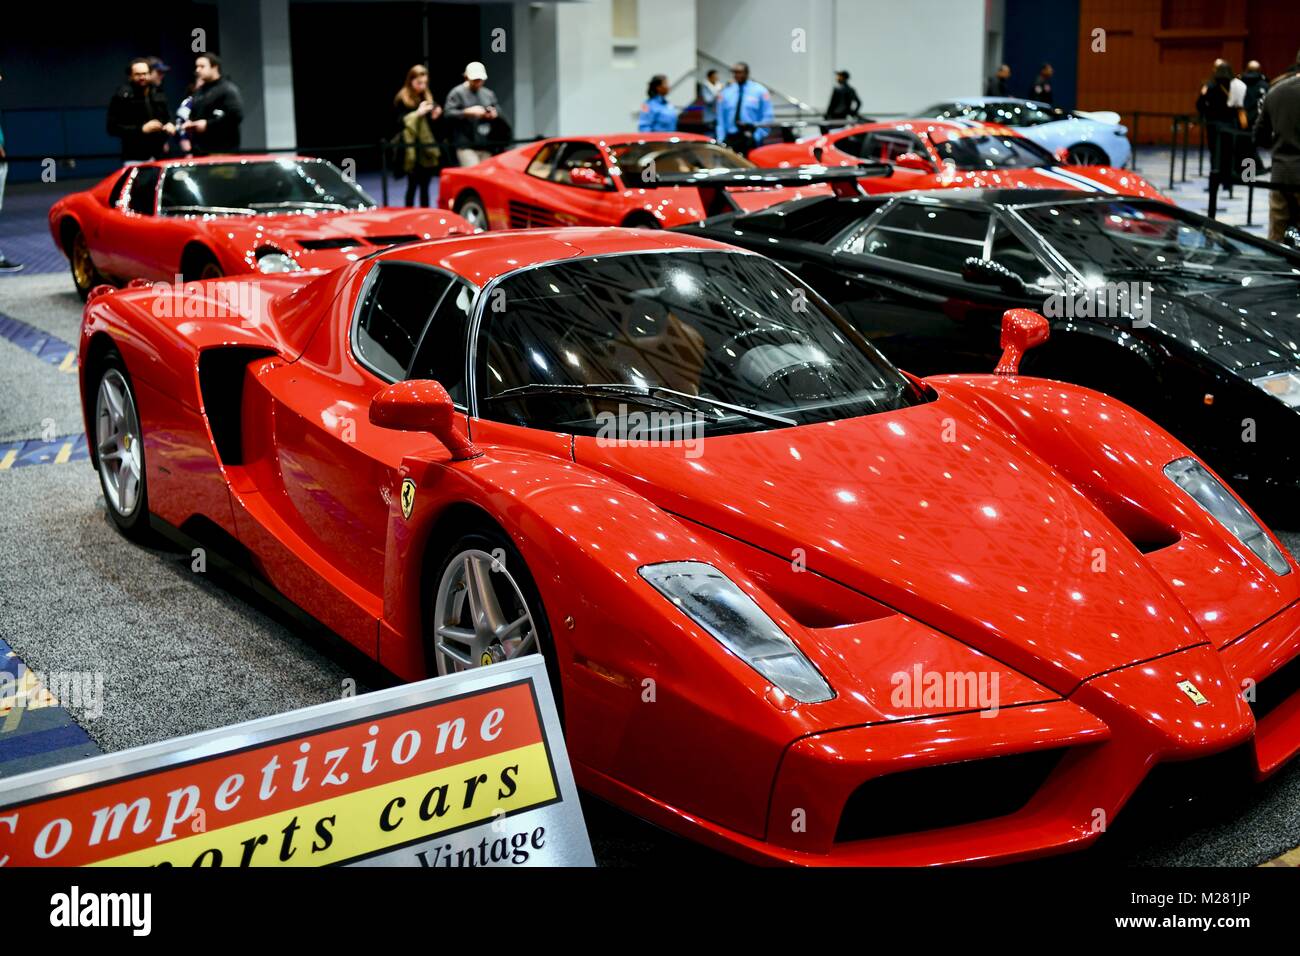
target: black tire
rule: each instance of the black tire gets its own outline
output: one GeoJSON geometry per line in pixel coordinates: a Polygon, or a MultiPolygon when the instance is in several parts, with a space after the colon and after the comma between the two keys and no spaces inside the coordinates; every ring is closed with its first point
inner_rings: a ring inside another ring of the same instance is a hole
{"type": "Polygon", "coordinates": [[[89,293],[95,286],[107,282],[98,271],[91,259],[87,241],[83,232],[78,226],[72,224],[67,239],[66,248],[73,280],[77,293],[84,302],[87,298],[89,293]]]}
{"type": "Polygon", "coordinates": [[[1079,143],[1070,147],[1067,151],[1067,165],[1084,166],[1105,166],[1110,165],[1109,156],[1098,146],[1088,143],[1079,143]]]}
{"type": "Polygon", "coordinates": [[[145,449],[133,384],[121,357],[115,350],[105,357],[94,382],[92,431],[89,437],[94,444],[96,465],[109,518],[121,534],[138,543],[154,543],[155,537],[150,525],[145,449]],[[121,418],[116,421],[105,389],[112,386],[124,401],[121,418]],[[123,476],[123,470],[137,471],[135,478],[135,490],[128,501],[124,489],[130,485],[130,476],[123,476]],[[117,436],[110,440],[110,433],[117,436]]]}
{"type": "Polygon", "coordinates": [[[182,268],[182,274],[185,281],[189,282],[223,277],[224,273],[217,258],[208,250],[200,248],[185,252],[182,268]]]}
{"type": "Polygon", "coordinates": [[[472,190],[466,190],[459,195],[454,204],[454,211],[474,227],[488,232],[491,228],[486,208],[480,196],[472,190]]]}
{"type": "MultiPolygon", "coordinates": [[[[510,539],[500,528],[484,519],[459,526],[454,533],[454,539],[441,552],[437,560],[426,563],[423,596],[424,645],[428,675],[439,675],[439,652],[436,645],[437,601],[442,582],[452,564],[468,552],[483,552],[489,555],[501,555],[501,570],[506,571],[521,595],[533,623],[536,645],[544,660],[558,711],[563,719],[563,708],[557,649],[542,600],[534,579],[523,557],[510,539]]],[[[498,595],[505,590],[498,587],[498,595]]]]}

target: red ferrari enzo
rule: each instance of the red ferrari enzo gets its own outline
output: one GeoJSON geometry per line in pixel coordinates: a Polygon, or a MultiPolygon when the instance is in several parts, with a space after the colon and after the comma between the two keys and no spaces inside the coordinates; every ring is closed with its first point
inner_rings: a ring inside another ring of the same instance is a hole
{"type": "MultiPolygon", "coordinates": [[[[683,133],[630,133],[617,135],[547,139],[511,150],[472,167],[446,169],[441,176],[439,204],[460,214],[475,227],[489,229],[594,225],[668,228],[705,218],[711,209],[709,198],[693,187],[655,184],[655,177],[720,174],[756,169],[752,162],[702,135],[683,133]]],[[[737,209],[752,211],[795,198],[828,193],[825,185],[809,184],[793,187],[731,189],[727,193],[737,209]]]]}
{"type": "Polygon", "coordinates": [[[266,156],[216,157],[141,163],[116,172],[93,188],[61,198],[50,208],[49,225],[54,241],[69,259],[74,282],[82,297],[99,282],[123,283],[136,278],[172,281],[177,275],[189,280],[245,273],[279,273],[305,269],[333,269],[392,244],[473,232],[473,228],[456,215],[429,209],[381,208],[336,167],[325,160],[266,156]]]}
{"type": "Polygon", "coordinates": [[[1249,510],[1186,447],[1136,412],[1092,390],[1015,375],[1020,353],[1046,337],[1045,319],[1023,310],[1008,312],[1000,373],[915,378],[897,370],[806,285],[765,257],[702,238],[646,230],[564,229],[449,239],[383,250],[331,273],[203,282],[180,314],[154,287],[91,293],[80,339],[80,376],[89,442],[112,521],[131,538],[157,530],[235,557],[243,568],[405,679],[451,673],[530,653],[544,654],[563,714],[569,751],[580,785],[665,827],[749,860],[803,864],[926,864],[1018,858],[1083,846],[1098,836],[1157,764],[1232,753],[1257,777],[1272,773],[1300,749],[1300,570],[1249,510]],[[248,285],[236,317],[217,288],[248,285]]]}
{"type": "Polygon", "coordinates": [[[862,124],[788,143],[777,143],[751,151],[750,159],[761,167],[784,167],[820,163],[829,166],[854,165],[865,161],[890,163],[894,168],[893,176],[862,181],[868,193],[947,188],[1047,188],[1124,194],[1167,201],[1152,185],[1134,171],[1106,166],[1068,166],[1036,143],[1009,127],[964,120],[921,119],[862,124]]]}

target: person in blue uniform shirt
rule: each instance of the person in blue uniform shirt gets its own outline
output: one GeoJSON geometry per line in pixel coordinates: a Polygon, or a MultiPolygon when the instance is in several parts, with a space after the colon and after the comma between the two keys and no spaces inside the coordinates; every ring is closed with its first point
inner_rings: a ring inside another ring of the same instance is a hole
{"type": "Polygon", "coordinates": [[[669,89],[667,77],[663,74],[654,76],[648,84],[647,99],[642,105],[638,125],[638,132],[670,132],[677,130],[678,109],[667,101],[669,89]]]}
{"type": "Polygon", "coordinates": [[[717,102],[717,139],[743,155],[763,142],[769,132],[769,125],[774,118],[770,92],[762,84],[749,79],[748,63],[738,62],[732,67],[733,81],[724,88],[717,102]]]}

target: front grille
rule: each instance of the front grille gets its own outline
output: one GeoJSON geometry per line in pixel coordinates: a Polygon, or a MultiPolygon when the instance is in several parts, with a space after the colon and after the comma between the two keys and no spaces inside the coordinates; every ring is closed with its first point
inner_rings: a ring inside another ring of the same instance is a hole
{"type": "Polygon", "coordinates": [[[315,251],[323,250],[348,248],[363,245],[360,239],[346,237],[339,237],[337,238],[309,239],[298,239],[298,243],[302,248],[315,251]]]}
{"type": "Polygon", "coordinates": [[[508,205],[508,213],[510,228],[530,228],[559,225],[559,221],[551,211],[539,206],[517,200],[509,200],[508,205]]]}
{"type": "Polygon", "coordinates": [[[1300,691],[1300,657],[1297,657],[1269,676],[1258,682],[1254,689],[1254,700],[1248,702],[1257,722],[1262,720],[1282,703],[1300,691]]]}
{"type": "Polygon", "coordinates": [[[1067,748],[1055,748],[1018,754],[929,767],[877,777],[859,786],[846,802],[836,833],[836,842],[855,841],[962,825],[1013,814],[1025,806],[1056,766],[1067,748]]]}

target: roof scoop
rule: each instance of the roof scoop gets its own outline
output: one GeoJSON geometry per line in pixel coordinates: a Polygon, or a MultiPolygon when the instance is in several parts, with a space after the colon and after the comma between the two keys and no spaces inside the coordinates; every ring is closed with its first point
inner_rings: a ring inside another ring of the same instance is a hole
{"type": "Polygon", "coordinates": [[[1011,376],[1019,374],[1019,367],[1026,351],[1049,341],[1050,325],[1045,317],[1029,309],[1018,308],[1006,311],[1003,316],[1000,343],[1004,351],[994,371],[996,375],[1011,376]]]}

